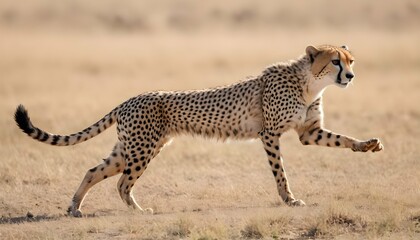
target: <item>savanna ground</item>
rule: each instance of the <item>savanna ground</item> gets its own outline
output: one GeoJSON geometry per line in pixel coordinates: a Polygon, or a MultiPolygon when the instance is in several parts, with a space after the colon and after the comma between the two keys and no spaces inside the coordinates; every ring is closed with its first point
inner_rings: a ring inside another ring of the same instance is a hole
{"type": "Polygon", "coordinates": [[[353,1],[344,3],[326,0],[305,2],[291,1],[175,1],[59,1],[45,0],[23,1],[1,0],[0,8],[0,239],[7,239],[186,239],[296,239],[319,238],[360,239],[370,238],[407,239],[420,239],[420,94],[420,5],[418,1],[353,1]],[[362,139],[378,137],[384,142],[385,151],[377,153],[354,153],[350,150],[302,146],[295,132],[287,133],[281,140],[286,167],[293,192],[307,203],[307,208],[289,208],[281,202],[261,143],[257,141],[233,142],[224,143],[192,137],[179,137],[156,158],[135,186],[134,194],[141,206],[154,208],[155,215],[144,215],[129,210],[119,198],[116,188],[117,177],[105,180],[93,188],[87,197],[83,209],[86,217],[78,219],[64,215],[70,200],[88,168],[95,166],[110,152],[116,139],[114,127],[88,142],[72,147],[52,147],[29,139],[15,126],[12,116],[17,104],[22,103],[29,109],[32,119],[38,127],[54,133],[69,134],[80,130],[94,122],[123,101],[142,92],[157,90],[180,90],[213,87],[231,83],[259,73],[266,66],[274,62],[292,59],[302,54],[307,44],[347,44],[356,56],[355,83],[345,90],[334,87],[327,89],[324,100],[326,125],[330,129],[362,139]]]}

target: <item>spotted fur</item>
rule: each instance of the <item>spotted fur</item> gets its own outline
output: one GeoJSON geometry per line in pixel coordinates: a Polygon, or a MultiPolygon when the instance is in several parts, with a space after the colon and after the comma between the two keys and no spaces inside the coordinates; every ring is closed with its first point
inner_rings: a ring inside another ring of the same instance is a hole
{"type": "Polygon", "coordinates": [[[331,132],[323,127],[322,94],[325,88],[330,85],[345,87],[351,82],[354,76],[352,69],[353,57],[346,47],[338,47],[325,45],[317,47],[309,46],[306,50],[306,54],[294,61],[275,64],[267,68],[258,76],[227,86],[204,90],[169,92],[148,92],[132,98],[117,107],[93,125],[77,133],[65,136],[47,133],[33,125],[24,107],[19,105],[15,114],[16,123],[24,132],[34,139],[48,144],[60,146],[75,145],[98,135],[113,124],[117,123],[118,141],[110,155],[99,165],[89,170],[73,198],[69,213],[77,217],[82,216],[80,209],[85,196],[91,187],[102,180],[118,174],[122,174],[117,186],[122,200],[134,209],[141,209],[132,196],[132,189],[136,181],[146,169],[149,163],[172,137],[181,134],[190,134],[219,139],[261,139],[273,174],[275,178],[279,194],[285,203],[292,206],[306,205],[303,201],[295,198],[290,189],[285,170],[279,142],[281,135],[290,129],[297,130],[302,143],[333,147],[349,148],[355,151],[379,151],[384,148],[378,139],[363,141],[331,132]]]}

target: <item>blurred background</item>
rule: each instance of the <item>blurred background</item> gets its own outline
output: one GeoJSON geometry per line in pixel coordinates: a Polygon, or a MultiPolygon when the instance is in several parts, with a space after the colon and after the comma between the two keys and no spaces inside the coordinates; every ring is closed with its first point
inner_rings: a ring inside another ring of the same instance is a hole
{"type": "MultiPolygon", "coordinates": [[[[391,1],[371,1],[357,0],[344,4],[333,0],[297,1],[219,1],[163,1],[61,0],[36,0],[26,1],[0,0],[0,93],[3,98],[17,98],[24,103],[26,98],[50,101],[49,93],[59,91],[61,96],[72,100],[72,104],[86,105],[84,98],[78,103],[78,97],[95,92],[99,98],[106,92],[112,91],[118,101],[148,90],[168,90],[213,87],[243,79],[248,75],[256,75],[266,66],[274,62],[296,58],[303,53],[306,46],[319,44],[348,45],[355,55],[357,77],[377,71],[374,77],[380,83],[375,88],[383,87],[381,78],[388,77],[392,74],[398,75],[393,83],[400,85],[408,82],[398,74],[402,71],[408,74],[418,71],[420,65],[419,44],[420,3],[415,0],[391,1]],[[77,87],[78,93],[70,92],[71,87],[77,87]]],[[[356,85],[372,82],[372,75],[356,81],[356,85]]],[[[112,100],[111,106],[119,102],[104,96],[100,105],[112,100]]],[[[388,104],[394,104],[393,98],[382,99],[388,104]]],[[[0,106],[7,107],[8,101],[2,101],[0,106]]]]}
{"type": "MultiPolygon", "coordinates": [[[[389,219],[384,214],[395,208],[396,219],[409,219],[411,215],[419,212],[420,184],[419,152],[420,117],[420,0],[363,0],[343,1],[325,0],[295,1],[273,0],[261,1],[239,0],[186,1],[92,0],[0,0],[0,190],[0,216],[22,216],[29,210],[37,214],[62,214],[87,169],[96,165],[111,150],[116,139],[113,129],[86,143],[68,148],[56,148],[33,141],[19,132],[12,118],[16,105],[22,103],[28,108],[33,121],[38,127],[54,133],[67,134],[79,131],[97,120],[126,99],[147,91],[199,89],[229,84],[259,73],[269,64],[296,58],[304,53],[306,46],[319,44],[348,45],[355,57],[355,82],[345,90],[334,87],[327,89],[324,100],[326,125],[330,129],[362,139],[380,137],[384,143],[386,151],[375,154],[357,154],[344,150],[301,146],[295,133],[291,132],[282,137],[282,147],[292,188],[297,196],[313,206],[301,212],[318,215],[328,205],[335,205],[368,219],[373,216],[372,224],[378,219],[389,219]]],[[[212,209],[245,207],[256,206],[265,208],[281,205],[260,143],[240,142],[227,144],[182,136],[161,153],[136,185],[135,194],[141,203],[161,213],[212,209]]],[[[121,202],[115,189],[117,177],[94,188],[86,201],[86,211],[91,212],[107,209],[105,215],[128,211],[121,202]]],[[[242,227],[240,218],[232,220],[232,226],[242,227]]],[[[397,220],[396,228],[403,229],[405,222],[397,220]]],[[[294,212],[289,214],[291,219],[295,218],[294,212]]]]}
{"type": "Polygon", "coordinates": [[[358,29],[383,30],[406,30],[418,27],[419,15],[420,11],[418,1],[412,0],[405,0],[396,2],[391,0],[377,1],[367,1],[357,0],[347,4],[330,0],[319,0],[307,2],[298,1],[294,2],[286,1],[265,1],[263,5],[257,1],[224,1],[218,0],[202,2],[179,0],[143,1],[127,0],[123,1],[101,0],[95,0],[87,2],[82,0],[64,0],[59,2],[51,0],[34,0],[27,2],[18,2],[10,0],[2,0],[1,5],[1,22],[3,27],[18,28],[74,30],[88,32],[110,31],[127,32],[156,32],[169,30],[178,31],[241,30],[248,31],[262,29],[278,32],[283,28],[297,30],[312,29],[317,27],[340,30],[358,29]]]}

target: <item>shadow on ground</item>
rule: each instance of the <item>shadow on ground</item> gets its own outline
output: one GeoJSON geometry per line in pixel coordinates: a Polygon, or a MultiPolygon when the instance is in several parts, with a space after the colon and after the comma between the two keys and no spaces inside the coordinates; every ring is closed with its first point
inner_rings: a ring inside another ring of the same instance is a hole
{"type": "MultiPolygon", "coordinates": [[[[32,213],[28,212],[25,216],[8,217],[4,217],[4,216],[0,217],[0,224],[19,224],[29,222],[53,221],[62,220],[60,219],[67,218],[72,218],[72,216],[67,215],[63,214],[53,215],[38,215],[34,216],[32,213]]],[[[99,216],[96,214],[86,214],[82,217],[86,218],[90,218],[97,217],[99,216]]]]}

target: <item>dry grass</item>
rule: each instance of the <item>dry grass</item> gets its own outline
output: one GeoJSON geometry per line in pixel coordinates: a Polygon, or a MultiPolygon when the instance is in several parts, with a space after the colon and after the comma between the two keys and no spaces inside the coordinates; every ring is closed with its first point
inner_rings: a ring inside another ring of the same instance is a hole
{"type": "Polygon", "coordinates": [[[130,1],[116,5],[114,1],[66,1],[34,0],[24,4],[18,1],[0,1],[0,239],[245,239],[305,239],[309,238],[372,239],[415,239],[420,237],[420,154],[418,137],[420,133],[420,56],[419,5],[417,1],[405,0],[386,4],[381,1],[357,1],[344,5],[327,1],[311,1],[308,6],[298,2],[274,1],[258,4],[252,1],[173,2],[169,1],[130,1]],[[179,137],[151,163],[149,169],[136,184],[134,194],[140,205],[154,208],[156,215],[143,215],[131,211],[123,205],[116,190],[117,178],[108,179],[93,188],[84,204],[85,219],[74,219],[64,215],[67,205],[87,170],[106,157],[116,140],[115,129],[111,129],[88,142],[74,147],[60,148],[44,145],[25,137],[15,126],[12,117],[16,104],[23,103],[28,107],[33,121],[41,128],[56,133],[76,132],[94,122],[124,100],[142,92],[156,90],[195,89],[223,85],[257,74],[266,66],[276,61],[291,59],[302,53],[307,44],[348,44],[356,55],[355,84],[346,90],[333,87],[325,92],[325,109],[326,125],[331,129],[363,139],[378,137],[384,141],[385,151],[376,154],[356,153],[346,150],[302,146],[293,131],[282,137],[282,146],[292,190],[309,205],[304,208],[288,208],[281,203],[261,144],[257,141],[223,143],[188,137],[179,137]]]}
{"type": "Polygon", "coordinates": [[[261,216],[259,217],[254,217],[247,221],[247,222],[241,231],[241,237],[249,239],[273,238],[277,239],[286,234],[290,231],[291,225],[289,225],[290,218],[283,216],[261,216]]]}

